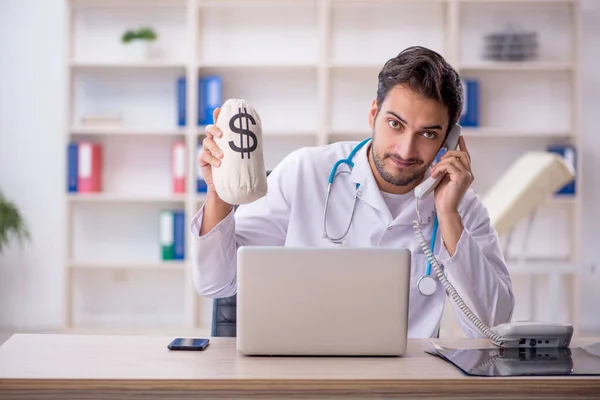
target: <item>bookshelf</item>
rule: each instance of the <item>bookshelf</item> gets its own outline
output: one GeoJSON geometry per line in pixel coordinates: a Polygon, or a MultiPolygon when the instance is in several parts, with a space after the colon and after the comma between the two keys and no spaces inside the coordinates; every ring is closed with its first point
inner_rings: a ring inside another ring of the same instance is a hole
{"type": "MultiPolygon", "coordinates": [[[[407,46],[424,45],[442,53],[464,78],[479,81],[479,126],[465,128],[465,138],[473,156],[474,188],[482,194],[523,151],[547,149],[551,145],[573,145],[577,152],[577,171],[581,171],[579,140],[579,3],[574,0],[221,0],[68,0],[66,72],[68,76],[68,112],[65,123],[65,149],[70,141],[94,141],[103,147],[102,193],[65,193],[65,234],[68,244],[65,256],[65,327],[103,328],[137,322],[152,329],[155,325],[188,328],[207,328],[210,323],[210,300],[197,297],[191,283],[190,238],[186,236],[185,260],[170,263],[159,259],[158,213],[165,208],[185,210],[185,229],[205,197],[196,191],[196,148],[203,138],[204,127],[197,124],[198,80],[205,75],[218,75],[222,83],[222,98],[243,97],[257,109],[263,121],[265,162],[267,170],[273,169],[288,153],[302,146],[322,145],[342,140],[359,140],[370,135],[367,115],[376,90],[377,74],[384,62],[407,46]],[[482,59],[483,35],[510,25],[539,33],[538,58],[530,62],[493,62],[482,59]],[[119,42],[126,28],[152,26],[160,36],[146,59],[119,42]],[[185,142],[185,193],[172,192],[171,148],[175,142],[185,142]],[[177,78],[186,77],[186,126],[177,125],[177,78]],[[120,116],[120,123],[84,124],[82,117],[97,114],[120,116]],[[131,310],[131,319],[123,315],[122,309],[131,310]],[[100,287],[111,296],[104,300],[100,287]],[[160,288],[150,294],[147,287],[160,288]],[[122,295],[121,303],[111,298],[122,295]]],[[[517,279],[547,275],[555,288],[577,280],[582,187],[578,186],[574,196],[556,196],[536,217],[528,256],[545,264],[541,266],[517,264],[525,227],[517,231],[507,251],[517,279]]],[[[577,324],[579,307],[576,287],[569,298],[568,322],[577,324]]],[[[517,302],[528,301],[527,289],[517,293],[517,302]]]]}

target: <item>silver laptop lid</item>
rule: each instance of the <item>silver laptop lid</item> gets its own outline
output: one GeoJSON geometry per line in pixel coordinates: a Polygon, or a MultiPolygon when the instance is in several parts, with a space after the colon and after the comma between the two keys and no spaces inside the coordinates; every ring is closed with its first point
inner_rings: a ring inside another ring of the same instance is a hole
{"type": "Polygon", "coordinates": [[[405,249],[355,248],[241,247],[238,251],[237,286],[237,349],[246,354],[279,355],[401,355],[405,352],[407,331],[410,271],[410,251],[405,249]]]}

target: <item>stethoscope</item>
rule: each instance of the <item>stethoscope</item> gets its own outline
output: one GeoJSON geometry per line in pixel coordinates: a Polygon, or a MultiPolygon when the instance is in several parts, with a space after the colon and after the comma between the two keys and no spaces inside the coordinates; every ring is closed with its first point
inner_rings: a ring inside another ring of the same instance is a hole
{"type": "MultiPolygon", "coordinates": [[[[348,233],[352,223],[355,213],[357,201],[363,194],[359,189],[360,183],[356,183],[356,190],[351,213],[350,220],[345,231],[342,236],[334,238],[328,235],[327,230],[327,213],[329,200],[332,186],[338,169],[340,165],[345,164],[351,169],[354,167],[353,159],[357,152],[367,143],[372,139],[367,138],[354,147],[347,158],[338,160],[333,167],[328,180],[328,184],[323,219],[323,237],[335,244],[341,244],[348,233]]],[[[428,260],[425,274],[417,281],[417,286],[420,293],[425,296],[429,296],[436,292],[437,284],[435,280],[431,275],[431,264],[428,260]]],[[[430,246],[431,252],[433,253],[438,225],[437,215],[434,212],[434,221],[430,246]]],[[[341,172],[349,173],[349,171],[343,171],[341,172]]]]}

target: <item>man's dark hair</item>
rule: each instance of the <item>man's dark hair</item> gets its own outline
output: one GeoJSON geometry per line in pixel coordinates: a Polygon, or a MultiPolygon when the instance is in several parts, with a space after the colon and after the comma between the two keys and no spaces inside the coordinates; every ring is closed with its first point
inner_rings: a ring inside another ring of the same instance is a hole
{"type": "Polygon", "coordinates": [[[447,62],[441,55],[434,51],[420,46],[414,46],[404,50],[395,57],[387,61],[378,76],[377,103],[379,109],[392,87],[401,84],[428,98],[436,100],[447,107],[449,116],[449,129],[459,121],[463,102],[463,91],[459,75],[447,62]]]}

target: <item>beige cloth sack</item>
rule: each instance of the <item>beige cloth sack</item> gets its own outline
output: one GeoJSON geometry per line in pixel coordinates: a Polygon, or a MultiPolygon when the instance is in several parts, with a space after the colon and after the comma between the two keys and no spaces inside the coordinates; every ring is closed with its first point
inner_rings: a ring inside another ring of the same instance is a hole
{"type": "Polygon", "coordinates": [[[262,127],[261,119],[257,112],[242,99],[228,99],[222,106],[215,125],[223,131],[222,138],[214,137],[215,142],[223,152],[222,162],[220,166],[212,169],[213,182],[217,193],[222,200],[233,205],[239,205],[253,202],[266,195],[267,191],[267,180],[263,154],[262,127]]]}

